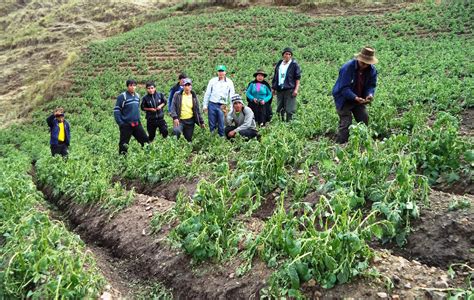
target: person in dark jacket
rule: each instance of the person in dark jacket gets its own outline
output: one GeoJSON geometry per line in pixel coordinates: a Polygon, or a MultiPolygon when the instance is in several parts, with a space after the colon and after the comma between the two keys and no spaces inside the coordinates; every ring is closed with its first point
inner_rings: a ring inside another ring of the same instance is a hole
{"type": "Polygon", "coordinates": [[[379,61],[375,56],[375,49],[367,46],[361,49],[360,53],[356,54],[356,57],[343,65],[339,72],[339,76],[332,90],[337,112],[339,116],[339,125],[337,142],[342,144],[347,142],[349,137],[349,127],[352,123],[352,114],[357,122],[362,122],[368,125],[368,114],[366,105],[372,101],[374,97],[377,81],[377,72],[374,65],[379,61]]]}
{"type": "Polygon", "coordinates": [[[291,121],[296,110],[296,97],[299,91],[301,75],[301,70],[296,60],[292,59],[293,55],[293,52],[291,48],[285,48],[282,52],[283,59],[278,62],[275,67],[273,80],[272,81],[272,92],[277,95],[277,113],[281,114],[280,115],[283,122],[285,119],[285,112],[287,122],[291,121]]]}
{"type": "Polygon", "coordinates": [[[147,129],[149,137],[149,141],[152,142],[156,135],[156,131],[158,127],[161,134],[165,139],[168,135],[168,130],[166,122],[164,119],[164,113],[163,109],[166,104],[166,100],[163,93],[157,92],[155,84],[152,80],[146,83],[147,94],[142,98],[141,107],[142,111],[146,111],[147,129]]]}
{"type": "Polygon", "coordinates": [[[118,124],[120,132],[119,149],[119,154],[127,154],[127,146],[132,135],[142,146],[149,141],[148,137],[141,124],[139,106],[140,98],[139,94],[135,92],[136,88],[136,81],[132,79],[126,80],[127,91],[123,92],[117,97],[116,104],[114,108],[114,116],[117,124],[118,124]]]}
{"type": "Polygon", "coordinates": [[[255,120],[258,125],[264,126],[267,121],[271,118],[268,116],[268,112],[271,111],[271,105],[272,93],[270,85],[264,79],[267,75],[262,69],[258,69],[253,75],[256,79],[254,81],[250,82],[247,88],[246,93],[248,103],[248,107],[252,110],[255,116],[255,120]]]}
{"type": "Polygon", "coordinates": [[[49,116],[46,120],[49,127],[50,135],[50,141],[51,153],[54,157],[54,155],[58,154],[64,157],[68,156],[68,149],[70,142],[70,128],[69,123],[65,120],[64,115],[64,108],[60,107],[54,110],[53,114],[49,116]]]}
{"type": "Polygon", "coordinates": [[[178,77],[178,82],[173,86],[171,88],[169,92],[168,103],[168,109],[169,113],[171,111],[172,101],[175,93],[178,92],[182,91],[184,86],[184,79],[187,78],[187,75],[183,73],[180,73],[178,77]]]}
{"type": "Polygon", "coordinates": [[[173,133],[179,138],[182,133],[188,142],[191,142],[194,130],[195,124],[198,124],[201,128],[205,128],[205,124],[200,112],[199,105],[196,93],[192,89],[192,80],[187,77],[184,81],[184,87],[183,91],[175,93],[172,103],[170,114],[173,119],[173,133]]]}

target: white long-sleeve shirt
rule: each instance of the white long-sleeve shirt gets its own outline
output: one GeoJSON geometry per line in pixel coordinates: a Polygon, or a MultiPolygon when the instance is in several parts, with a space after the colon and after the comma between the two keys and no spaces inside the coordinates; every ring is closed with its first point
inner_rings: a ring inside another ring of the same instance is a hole
{"type": "Polygon", "coordinates": [[[203,105],[203,109],[207,109],[209,101],[210,102],[221,104],[230,104],[230,97],[235,94],[235,89],[232,80],[226,77],[224,80],[219,80],[219,77],[213,77],[209,82],[204,96],[203,105]]]}

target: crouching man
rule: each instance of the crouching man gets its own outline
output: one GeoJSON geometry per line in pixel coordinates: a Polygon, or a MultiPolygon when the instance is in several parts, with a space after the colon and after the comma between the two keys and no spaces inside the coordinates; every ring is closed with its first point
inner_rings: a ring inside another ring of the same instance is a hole
{"type": "Polygon", "coordinates": [[[234,138],[238,134],[244,137],[249,139],[257,137],[258,133],[256,129],[256,124],[254,118],[254,113],[249,107],[245,106],[243,101],[240,95],[236,94],[231,97],[233,109],[229,112],[225,108],[223,109],[225,117],[226,125],[225,130],[225,134],[228,139],[234,138]]]}

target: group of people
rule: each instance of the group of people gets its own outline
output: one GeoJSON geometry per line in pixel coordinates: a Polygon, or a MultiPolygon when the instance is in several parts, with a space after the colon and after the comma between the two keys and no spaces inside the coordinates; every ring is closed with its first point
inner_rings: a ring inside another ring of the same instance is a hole
{"type": "MultiPolygon", "coordinates": [[[[258,136],[257,126],[265,126],[272,118],[272,96],[277,95],[277,107],[276,112],[282,121],[291,122],[296,111],[296,98],[300,89],[301,68],[294,58],[292,48],[285,48],[282,52],[282,59],[275,64],[274,75],[270,84],[264,79],[268,76],[264,70],[259,69],[253,74],[254,80],[248,84],[246,91],[247,106],[240,95],[236,93],[232,80],[226,76],[227,69],[225,65],[216,66],[217,76],[211,79],[207,86],[202,105],[204,113],[208,113],[208,123],[210,131],[231,139],[238,135],[250,139],[258,136]]],[[[170,90],[168,100],[163,93],[157,91],[155,83],[151,81],[146,83],[147,94],[141,99],[136,91],[137,83],[133,78],[126,81],[127,90],[118,96],[114,109],[114,118],[120,129],[119,153],[123,154],[127,153],[127,145],[133,135],[142,146],[155,139],[157,129],[165,139],[168,135],[168,127],[165,120],[165,106],[168,105],[168,112],[173,120],[173,134],[179,138],[182,134],[187,141],[192,142],[195,124],[205,129],[205,124],[201,112],[197,95],[192,89],[192,79],[182,73],[178,77],[178,82],[170,90]],[[140,122],[140,107],[146,114],[148,136],[140,122]]],[[[368,116],[366,105],[373,100],[377,81],[377,72],[374,65],[378,62],[373,47],[364,47],[356,56],[341,67],[338,78],[332,90],[337,112],[339,116],[339,123],[337,143],[347,143],[353,115],[357,122],[362,122],[368,125],[368,116]]],[[[64,109],[58,108],[47,120],[51,134],[50,144],[52,154],[66,155],[70,139],[69,125],[64,119],[64,109]]]]}

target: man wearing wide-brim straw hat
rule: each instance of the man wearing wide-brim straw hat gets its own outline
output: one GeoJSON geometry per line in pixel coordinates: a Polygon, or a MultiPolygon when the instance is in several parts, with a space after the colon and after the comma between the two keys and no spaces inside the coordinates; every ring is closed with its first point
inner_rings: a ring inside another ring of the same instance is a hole
{"type": "Polygon", "coordinates": [[[375,49],[366,45],[359,53],[355,54],[355,58],[344,64],[339,71],[339,76],[332,90],[337,112],[339,116],[339,125],[337,143],[344,143],[348,141],[349,135],[349,127],[352,123],[352,114],[357,122],[362,122],[368,125],[368,113],[365,105],[373,101],[377,82],[377,72],[374,65],[379,61],[375,56],[375,49]]]}

